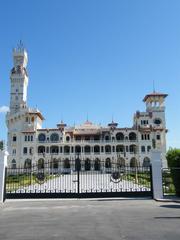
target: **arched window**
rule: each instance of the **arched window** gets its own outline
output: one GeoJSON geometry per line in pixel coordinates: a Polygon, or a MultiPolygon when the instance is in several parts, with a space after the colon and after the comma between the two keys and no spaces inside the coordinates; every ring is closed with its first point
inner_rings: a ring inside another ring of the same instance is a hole
{"type": "Polygon", "coordinates": [[[44,158],[43,160],[42,158],[38,160],[38,169],[44,169],[44,158]]]}
{"type": "Polygon", "coordinates": [[[137,149],[136,145],[130,145],[129,149],[130,151],[130,153],[134,153],[134,155],[137,151],[137,149]]]}
{"type": "Polygon", "coordinates": [[[59,135],[57,133],[53,133],[52,135],[51,133],[50,140],[52,142],[58,142],[59,140],[59,135]]]}
{"type": "Polygon", "coordinates": [[[70,152],[70,146],[66,145],[65,147],[64,145],[64,152],[65,154],[69,154],[70,152]]]}
{"type": "Polygon", "coordinates": [[[91,147],[87,145],[84,147],[84,152],[86,153],[90,153],[91,151],[91,147]]]}
{"type": "Polygon", "coordinates": [[[150,159],[147,157],[145,157],[143,161],[143,167],[149,167],[150,165],[150,159]]]}
{"type": "Polygon", "coordinates": [[[58,159],[54,158],[51,163],[50,166],[51,168],[58,169],[59,164],[58,159]]]}
{"type": "Polygon", "coordinates": [[[90,159],[86,159],[85,162],[85,170],[88,171],[91,169],[91,163],[90,159]]]}
{"type": "Polygon", "coordinates": [[[96,145],[94,147],[94,153],[100,153],[100,146],[96,145]]]}
{"type": "Polygon", "coordinates": [[[64,167],[65,169],[69,169],[70,167],[70,161],[67,157],[64,161],[64,167]]]}
{"type": "Polygon", "coordinates": [[[132,158],[130,161],[130,167],[138,167],[138,162],[136,158],[132,158]]]}
{"type": "Polygon", "coordinates": [[[70,136],[66,136],[66,141],[69,142],[70,140],[70,136]]]}
{"type": "Polygon", "coordinates": [[[38,136],[38,140],[41,142],[44,142],[46,139],[46,135],[42,133],[41,132],[38,136]]]}
{"type": "Polygon", "coordinates": [[[81,159],[77,158],[76,160],[75,158],[75,170],[78,171],[79,170],[80,172],[81,168],[81,159]]]}
{"type": "Polygon", "coordinates": [[[107,158],[105,162],[105,168],[111,168],[111,159],[109,158],[107,158]]]}
{"type": "Polygon", "coordinates": [[[24,163],[24,168],[26,169],[30,169],[32,165],[32,163],[31,159],[26,159],[24,163]]]}
{"type": "Polygon", "coordinates": [[[59,147],[57,146],[51,146],[50,149],[50,153],[54,154],[58,154],[59,152],[59,147]]]}
{"type": "Polygon", "coordinates": [[[141,152],[144,153],[145,153],[145,146],[141,146],[141,152]]]}
{"type": "Polygon", "coordinates": [[[38,149],[38,153],[42,154],[45,153],[45,146],[39,146],[38,149]]]}
{"type": "Polygon", "coordinates": [[[16,169],[16,160],[14,158],[11,163],[11,167],[12,169],[16,169]]]}
{"type": "Polygon", "coordinates": [[[95,171],[99,171],[101,167],[100,160],[97,158],[96,157],[94,164],[94,169],[95,171]]]}
{"type": "Polygon", "coordinates": [[[135,141],[137,137],[136,138],[136,133],[132,132],[130,133],[129,134],[129,140],[131,141],[135,141]]]}
{"type": "Polygon", "coordinates": [[[117,166],[118,168],[125,167],[125,159],[123,158],[118,158],[117,161],[117,166]]]}
{"type": "Polygon", "coordinates": [[[121,141],[124,140],[124,134],[120,132],[116,134],[116,139],[117,141],[121,141]]]}
{"type": "Polygon", "coordinates": [[[147,146],[147,152],[150,152],[151,148],[151,146],[147,146]]]}
{"type": "Polygon", "coordinates": [[[121,153],[119,152],[123,153],[124,151],[124,146],[122,145],[117,145],[116,148],[116,152],[121,153]]]}
{"type": "Polygon", "coordinates": [[[106,145],[105,148],[105,152],[107,153],[111,153],[111,146],[110,145],[106,145]]]}
{"type": "Polygon", "coordinates": [[[75,145],[75,153],[81,153],[81,146],[77,145],[76,147],[75,145]]]}

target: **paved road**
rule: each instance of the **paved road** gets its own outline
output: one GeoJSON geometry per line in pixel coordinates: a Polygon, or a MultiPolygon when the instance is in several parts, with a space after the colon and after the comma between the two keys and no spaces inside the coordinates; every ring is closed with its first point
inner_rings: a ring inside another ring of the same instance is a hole
{"type": "Polygon", "coordinates": [[[156,202],[152,200],[119,200],[115,199],[111,200],[104,200],[51,200],[29,201],[8,201],[3,205],[1,206],[0,215],[0,239],[5,240],[37,240],[57,240],[55,239],[64,240],[115,240],[113,239],[122,240],[171,240],[180,240],[180,204],[176,203],[168,203],[156,202]]]}

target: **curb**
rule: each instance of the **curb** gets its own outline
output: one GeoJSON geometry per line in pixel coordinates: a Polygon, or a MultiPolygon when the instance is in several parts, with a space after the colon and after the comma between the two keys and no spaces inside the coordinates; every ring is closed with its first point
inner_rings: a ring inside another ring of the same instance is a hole
{"type": "Polygon", "coordinates": [[[180,203],[180,199],[154,199],[155,201],[160,202],[171,202],[180,203]]]}

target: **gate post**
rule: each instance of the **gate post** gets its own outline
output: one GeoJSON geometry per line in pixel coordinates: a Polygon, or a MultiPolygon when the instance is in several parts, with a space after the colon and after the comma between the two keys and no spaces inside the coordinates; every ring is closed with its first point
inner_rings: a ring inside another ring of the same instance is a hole
{"type": "Polygon", "coordinates": [[[153,193],[153,198],[156,199],[161,199],[163,198],[163,194],[162,179],[162,168],[161,155],[161,151],[156,150],[152,150],[151,153],[152,172],[152,177],[153,193]]]}
{"type": "Polygon", "coordinates": [[[4,150],[2,152],[0,149],[0,202],[1,204],[4,200],[5,196],[4,197],[5,189],[5,173],[7,164],[7,160],[8,152],[4,150]]]}

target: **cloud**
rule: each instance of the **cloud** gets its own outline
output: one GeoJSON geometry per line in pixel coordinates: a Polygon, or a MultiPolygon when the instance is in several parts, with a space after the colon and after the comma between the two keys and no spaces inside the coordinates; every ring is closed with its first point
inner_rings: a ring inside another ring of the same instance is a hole
{"type": "Polygon", "coordinates": [[[7,106],[1,106],[0,109],[0,113],[5,113],[9,111],[9,107],[7,106]]]}

